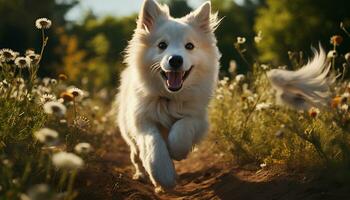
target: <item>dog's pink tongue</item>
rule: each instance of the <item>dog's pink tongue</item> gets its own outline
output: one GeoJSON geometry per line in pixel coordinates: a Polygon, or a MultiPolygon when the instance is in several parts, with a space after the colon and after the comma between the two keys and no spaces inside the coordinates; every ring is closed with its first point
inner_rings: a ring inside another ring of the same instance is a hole
{"type": "Polygon", "coordinates": [[[180,89],[182,86],[182,82],[183,82],[182,78],[183,72],[166,72],[167,80],[167,84],[169,88],[169,89],[176,90],[180,89]]]}

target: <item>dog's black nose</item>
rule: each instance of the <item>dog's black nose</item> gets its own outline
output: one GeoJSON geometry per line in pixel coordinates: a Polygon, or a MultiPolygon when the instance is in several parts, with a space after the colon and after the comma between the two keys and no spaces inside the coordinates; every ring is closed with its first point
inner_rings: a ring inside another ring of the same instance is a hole
{"type": "Polygon", "coordinates": [[[181,56],[175,55],[174,56],[170,56],[168,61],[171,68],[176,69],[180,68],[183,64],[183,58],[181,56]]]}

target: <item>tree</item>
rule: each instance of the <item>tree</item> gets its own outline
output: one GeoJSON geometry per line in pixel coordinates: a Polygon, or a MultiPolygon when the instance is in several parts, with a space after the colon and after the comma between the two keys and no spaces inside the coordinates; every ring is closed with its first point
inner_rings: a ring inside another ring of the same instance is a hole
{"type": "Polygon", "coordinates": [[[261,1],[247,1],[242,5],[237,5],[234,1],[230,0],[212,0],[213,12],[218,11],[220,17],[223,17],[222,21],[219,27],[216,32],[216,35],[218,39],[218,46],[222,54],[221,64],[224,71],[228,69],[230,61],[233,59],[237,61],[238,67],[238,72],[241,73],[248,71],[249,67],[247,63],[243,61],[242,57],[234,47],[235,42],[237,37],[243,37],[247,38],[247,42],[243,45],[247,50],[247,52],[253,53],[249,55],[243,55],[248,57],[248,60],[251,60],[253,55],[255,51],[254,40],[255,33],[253,30],[254,21],[256,13],[256,9],[260,6],[261,1]]]}
{"type": "MultiPolygon", "coordinates": [[[[262,62],[284,63],[288,63],[288,51],[305,51],[309,57],[311,53],[310,48],[311,45],[317,47],[320,41],[324,47],[331,48],[329,41],[331,36],[335,34],[340,34],[345,36],[339,27],[340,22],[344,20],[345,24],[350,24],[350,1],[344,0],[331,1],[325,0],[320,0],[316,2],[311,0],[267,0],[267,6],[260,9],[256,20],[255,31],[262,31],[264,37],[262,41],[258,46],[258,49],[261,54],[260,58],[262,62]]],[[[346,46],[349,46],[349,39],[340,48],[340,52],[344,52],[346,46]]]]}

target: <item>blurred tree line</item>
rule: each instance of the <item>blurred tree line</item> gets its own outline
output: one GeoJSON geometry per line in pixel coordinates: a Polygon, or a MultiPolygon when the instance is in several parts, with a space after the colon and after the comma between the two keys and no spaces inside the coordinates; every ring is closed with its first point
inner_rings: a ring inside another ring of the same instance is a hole
{"type": "MultiPolygon", "coordinates": [[[[88,89],[107,87],[115,87],[118,81],[118,74],[124,67],[122,62],[123,51],[132,35],[137,15],[121,18],[113,17],[97,18],[92,12],[87,13],[83,21],[79,23],[66,21],[65,14],[79,2],[77,0],[0,0],[0,48],[11,48],[22,53],[28,48],[32,47],[39,51],[41,43],[40,31],[35,29],[34,24],[36,18],[45,17],[52,19],[54,25],[48,31],[49,41],[41,69],[41,75],[55,76],[59,73],[65,73],[76,82],[84,83],[88,89]]],[[[238,4],[231,0],[212,0],[213,10],[219,11],[219,16],[224,18],[216,34],[218,38],[218,46],[223,55],[221,62],[223,71],[227,71],[230,62],[233,58],[237,63],[239,74],[248,71],[250,64],[257,61],[282,65],[290,65],[288,51],[302,51],[309,55],[311,45],[317,46],[319,41],[329,50],[331,46],[328,41],[332,35],[337,34],[344,36],[344,44],[340,46],[340,53],[346,53],[349,49],[349,39],[339,27],[340,22],[344,22],[345,27],[350,27],[350,1],[342,0],[320,0],[316,2],[311,0],[244,0],[243,4],[238,4]],[[245,37],[246,41],[242,46],[246,51],[242,54],[251,62],[246,64],[234,46],[237,37],[245,37]],[[260,30],[262,34],[262,40],[258,43],[254,42],[254,38],[260,30]]],[[[180,17],[192,10],[185,0],[160,0],[170,5],[173,16],[180,17]]]]}

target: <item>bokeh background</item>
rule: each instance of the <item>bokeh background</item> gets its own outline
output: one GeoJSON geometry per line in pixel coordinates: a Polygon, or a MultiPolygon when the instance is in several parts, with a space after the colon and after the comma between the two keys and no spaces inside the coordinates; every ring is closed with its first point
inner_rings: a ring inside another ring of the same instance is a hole
{"type": "MultiPolygon", "coordinates": [[[[0,47],[13,49],[22,53],[29,47],[39,51],[41,43],[41,34],[34,27],[35,20],[40,17],[50,18],[53,22],[53,27],[48,31],[49,41],[40,70],[40,75],[54,77],[61,73],[67,74],[71,80],[77,84],[83,83],[89,91],[97,91],[103,88],[115,88],[118,83],[118,73],[125,67],[122,62],[123,51],[131,37],[136,24],[137,13],[143,0],[0,0],[0,47]]],[[[236,60],[239,74],[248,72],[248,67],[234,47],[237,37],[246,37],[246,42],[243,47],[250,53],[246,55],[252,62],[266,63],[276,65],[291,65],[288,55],[288,51],[297,52],[304,52],[305,57],[311,55],[310,46],[318,46],[319,41],[327,50],[332,49],[329,38],[336,34],[345,36],[345,32],[340,28],[341,21],[345,27],[350,27],[350,1],[346,0],[251,0],[212,0],[213,10],[219,11],[219,15],[224,18],[217,32],[220,50],[223,54],[222,61],[222,73],[226,73],[231,60],[236,60]],[[262,40],[258,44],[253,40],[260,30],[262,34],[262,40]]],[[[201,4],[204,0],[159,0],[170,5],[171,13],[175,16],[182,16],[201,4]]],[[[344,55],[349,46],[349,41],[348,40],[337,50],[344,55]]]]}

